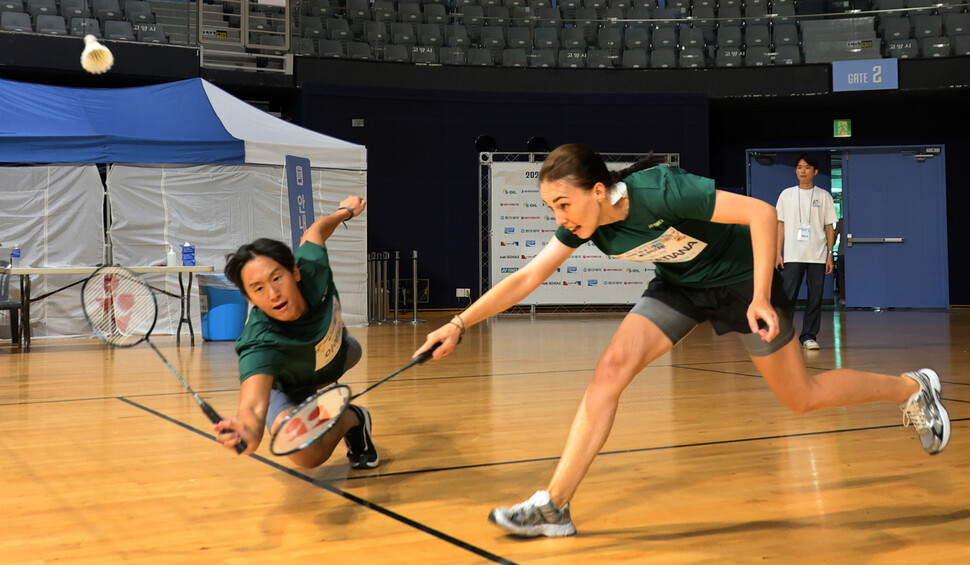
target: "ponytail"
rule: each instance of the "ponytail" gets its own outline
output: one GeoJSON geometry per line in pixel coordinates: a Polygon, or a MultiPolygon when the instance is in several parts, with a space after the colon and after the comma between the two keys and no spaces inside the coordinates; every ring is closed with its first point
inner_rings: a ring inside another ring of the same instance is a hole
{"type": "Polygon", "coordinates": [[[539,182],[551,182],[563,179],[567,179],[576,186],[585,190],[591,190],[597,183],[601,183],[608,188],[612,188],[618,181],[638,171],[652,167],[665,162],[664,158],[656,156],[652,151],[632,165],[620,171],[610,171],[600,155],[587,146],[578,144],[567,144],[559,147],[549,153],[544,161],[539,174],[539,182]]]}

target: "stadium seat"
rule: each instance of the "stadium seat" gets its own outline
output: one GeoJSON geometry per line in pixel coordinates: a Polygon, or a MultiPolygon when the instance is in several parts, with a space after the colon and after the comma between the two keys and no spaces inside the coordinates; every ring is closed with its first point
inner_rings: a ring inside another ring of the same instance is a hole
{"type": "MultiPolygon", "coordinates": [[[[118,0],[92,0],[92,12],[97,19],[103,23],[112,20],[119,21],[125,19],[120,6],[118,0]]],[[[105,34],[107,38],[107,29],[105,34]]]]}
{"type": "Polygon", "coordinates": [[[556,29],[549,27],[537,27],[535,31],[535,49],[559,49],[559,35],[556,29]]]}
{"type": "Polygon", "coordinates": [[[956,56],[961,56],[970,55],[970,35],[960,35],[951,37],[951,42],[952,54],[956,56]]]}
{"type": "Polygon", "coordinates": [[[439,59],[442,64],[455,65],[462,65],[466,64],[467,60],[466,48],[459,46],[445,46],[439,50],[439,59]]]}
{"type": "Polygon", "coordinates": [[[21,0],[4,0],[0,2],[0,13],[5,12],[18,12],[22,13],[25,11],[23,3],[21,0]]]}
{"type": "Polygon", "coordinates": [[[648,64],[648,57],[647,50],[643,48],[637,49],[628,49],[624,50],[621,56],[621,66],[624,68],[647,68],[648,64]]]}
{"type": "MultiPolygon", "coordinates": [[[[567,27],[562,29],[562,39],[561,46],[565,49],[571,49],[585,51],[588,44],[582,29],[575,27],[567,27]]],[[[537,28],[537,32],[543,29],[551,29],[549,28],[537,28]]]]}
{"type": "Polygon", "coordinates": [[[348,58],[358,60],[366,60],[373,59],[373,55],[370,47],[366,42],[358,41],[349,41],[347,44],[347,52],[348,58]]]}
{"type": "Polygon", "coordinates": [[[86,0],[61,0],[61,15],[69,22],[71,18],[78,17],[90,17],[91,13],[86,0]]]}
{"type": "Polygon", "coordinates": [[[790,23],[783,23],[774,26],[772,37],[773,37],[773,43],[776,48],[780,48],[782,46],[797,46],[799,42],[799,36],[796,24],[790,23]]]}
{"type": "Polygon", "coordinates": [[[328,58],[345,58],[345,53],[341,41],[334,39],[326,39],[324,40],[320,40],[319,47],[320,56],[328,58]]]}
{"type": "Polygon", "coordinates": [[[675,68],[677,65],[677,55],[673,47],[661,47],[659,48],[654,48],[650,54],[650,68],[675,68]]]}
{"type": "Polygon", "coordinates": [[[441,34],[441,29],[437,24],[431,23],[423,23],[417,25],[417,44],[419,45],[439,47],[443,45],[443,38],[441,34]]]}
{"type": "Polygon", "coordinates": [[[970,13],[948,13],[943,16],[944,28],[947,36],[952,38],[957,36],[970,35],[970,13]]]}
{"type": "Polygon", "coordinates": [[[723,24],[717,29],[717,44],[719,48],[728,47],[739,49],[742,45],[742,32],[739,25],[723,24]]]}
{"type": "Polygon", "coordinates": [[[749,24],[745,30],[744,43],[747,47],[760,46],[769,47],[771,44],[769,28],[766,24],[749,24]]]}
{"type": "Polygon", "coordinates": [[[343,45],[352,38],[351,32],[347,21],[339,18],[331,18],[326,20],[325,25],[328,39],[341,41],[343,45]]]}
{"type": "Polygon", "coordinates": [[[389,32],[391,36],[391,40],[393,44],[410,46],[416,44],[416,38],[413,25],[405,22],[395,22],[390,24],[390,28],[389,32]]]}
{"type": "Polygon", "coordinates": [[[744,66],[767,66],[771,64],[771,58],[769,55],[769,47],[762,45],[757,46],[748,46],[745,51],[744,56],[744,66]]]}
{"type": "Polygon", "coordinates": [[[574,22],[575,27],[583,31],[587,44],[591,44],[595,43],[599,23],[594,9],[588,8],[580,8],[576,10],[574,22]]]}
{"type": "Polygon", "coordinates": [[[464,25],[455,23],[446,26],[444,32],[444,42],[446,46],[453,47],[468,47],[470,44],[470,38],[464,25]]]}
{"type": "Polygon", "coordinates": [[[131,23],[127,21],[119,20],[109,20],[103,22],[104,26],[104,35],[105,39],[113,40],[134,41],[135,39],[132,28],[131,23]]]}
{"type": "Polygon", "coordinates": [[[412,48],[411,55],[411,62],[418,64],[438,64],[438,46],[423,46],[416,46],[412,48]]]}
{"type": "Polygon", "coordinates": [[[913,28],[913,37],[918,39],[930,37],[937,37],[943,35],[942,30],[942,21],[941,17],[937,15],[918,14],[910,17],[913,28]]]}
{"type": "MultiPolygon", "coordinates": [[[[166,44],[170,42],[164,32],[164,26],[160,24],[154,24],[148,25],[142,24],[135,32],[137,41],[141,42],[161,44],[166,44]]],[[[278,40],[274,45],[281,47],[284,45],[284,38],[280,36],[266,37],[261,39],[261,45],[268,45],[264,39],[278,40]]]]}
{"type": "Polygon", "coordinates": [[[774,61],[774,65],[780,65],[801,64],[802,60],[801,52],[797,44],[786,44],[775,47],[777,54],[774,61]]]}
{"type": "Polygon", "coordinates": [[[551,27],[557,29],[561,29],[563,26],[563,21],[561,13],[558,8],[552,7],[554,8],[540,8],[536,11],[539,18],[539,27],[551,27]]]}
{"type": "Polygon", "coordinates": [[[397,17],[398,21],[415,25],[424,21],[423,15],[421,11],[421,4],[414,2],[401,2],[398,6],[397,17]]]}
{"type": "Polygon", "coordinates": [[[528,65],[525,50],[521,48],[507,48],[502,51],[502,66],[509,67],[525,67],[528,65]]]}
{"type": "Polygon", "coordinates": [[[534,50],[529,60],[529,66],[539,68],[552,68],[556,67],[557,50],[548,48],[534,50]]]}
{"type": "Polygon", "coordinates": [[[36,32],[38,33],[50,35],[68,35],[68,34],[65,22],[62,16],[56,15],[41,14],[36,17],[36,32]]]}
{"type": "Polygon", "coordinates": [[[396,11],[394,5],[394,3],[388,0],[378,0],[373,2],[371,10],[371,20],[374,21],[389,23],[396,20],[396,11]]]}
{"type": "Polygon", "coordinates": [[[699,47],[685,47],[681,49],[678,60],[678,66],[682,68],[699,68],[706,67],[706,60],[703,49],[699,47]]]}
{"type": "Polygon", "coordinates": [[[614,67],[609,50],[594,48],[587,51],[586,64],[587,68],[596,68],[605,69],[614,67]]]}
{"type": "Polygon", "coordinates": [[[492,56],[489,50],[485,48],[470,48],[467,52],[467,64],[475,66],[493,66],[493,61],[492,56]]]}
{"type": "Polygon", "coordinates": [[[424,7],[424,23],[435,24],[439,26],[443,26],[447,24],[449,20],[445,6],[440,4],[426,4],[424,7]]]}
{"type": "Polygon", "coordinates": [[[881,32],[882,36],[885,40],[906,39],[912,36],[910,19],[906,16],[900,17],[884,18],[881,25],[882,29],[881,32]]]}
{"type": "Polygon", "coordinates": [[[54,0],[27,0],[26,8],[26,12],[36,19],[37,15],[57,15],[58,13],[57,7],[54,0]]]}
{"type": "Polygon", "coordinates": [[[314,39],[307,37],[293,38],[294,43],[291,49],[294,55],[311,56],[316,56],[317,52],[314,39]]]}
{"type": "Polygon", "coordinates": [[[70,28],[69,33],[73,36],[82,37],[86,35],[93,35],[99,39],[102,37],[100,30],[100,23],[94,18],[88,18],[71,18],[70,23],[70,28]]]}
{"type": "Polygon", "coordinates": [[[484,23],[484,14],[481,6],[473,5],[464,7],[461,17],[461,22],[466,28],[469,37],[472,43],[478,43],[481,38],[481,33],[484,23]]]}
{"type": "Polygon", "coordinates": [[[937,58],[950,56],[951,52],[950,38],[942,36],[937,37],[924,37],[920,39],[920,50],[922,58],[937,58]]]}
{"type": "Polygon", "coordinates": [[[659,28],[655,28],[652,33],[651,44],[654,49],[661,48],[674,48],[678,46],[675,28],[669,27],[663,27],[659,28]]]}
{"type": "Polygon", "coordinates": [[[530,29],[522,27],[510,27],[508,30],[508,48],[531,49],[533,42],[532,35],[530,29]]]}
{"type": "Polygon", "coordinates": [[[705,41],[703,31],[700,27],[681,27],[679,35],[680,35],[679,39],[681,47],[696,47],[701,48],[705,45],[705,41]]]}
{"type": "MultiPolygon", "coordinates": [[[[403,44],[390,44],[385,46],[383,53],[383,60],[393,62],[405,63],[410,62],[410,54],[411,46],[403,44]]],[[[355,58],[352,55],[351,58],[355,58]]]]}
{"type": "Polygon", "coordinates": [[[127,2],[125,10],[128,21],[135,23],[155,23],[155,18],[150,6],[149,2],[132,0],[132,1],[127,2]]]}
{"type": "Polygon", "coordinates": [[[649,29],[644,27],[633,27],[626,30],[624,34],[624,47],[627,49],[641,49],[648,48],[650,44],[649,29]]]}
{"type": "Polygon", "coordinates": [[[509,25],[509,11],[503,6],[497,5],[495,6],[489,6],[484,8],[486,21],[485,26],[501,27],[505,27],[509,25]]]}
{"type": "Polygon", "coordinates": [[[570,49],[564,49],[559,52],[558,65],[561,68],[586,68],[586,56],[584,52],[570,49]]]}
{"type": "Polygon", "coordinates": [[[364,40],[374,49],[390,43],[391,37],[384,21],[365,21],[362,28],[364,40]]]}
{"type": "Polygon", "coordinates": [[[715,56],[715,67],[739,67],[743,65],[742,53],[738,47],[721,47],[717,49],[715,56]]]}

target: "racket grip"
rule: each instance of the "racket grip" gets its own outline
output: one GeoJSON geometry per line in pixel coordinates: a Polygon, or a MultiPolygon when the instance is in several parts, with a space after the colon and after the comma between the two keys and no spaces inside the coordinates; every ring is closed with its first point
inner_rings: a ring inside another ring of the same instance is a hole
{"type": "MultiPolygon", "coordinates": [[[[199,398],[199,404],[202,410],[213,424],[219,423],[223,418],[207,403],[199,398]]],[[[248,447],[244,439],[240,439],[239,443],[236,444],[235,449],[238,454],[242,454],[248,447]]]]}
{"type": "Polygon", "coordinates": [[[425,362],[432,358],[434,351],[444,342],[437,342],[428,350],[422,353],[417,357],[413,361],[411,365],[420,364],[425,362]]]}

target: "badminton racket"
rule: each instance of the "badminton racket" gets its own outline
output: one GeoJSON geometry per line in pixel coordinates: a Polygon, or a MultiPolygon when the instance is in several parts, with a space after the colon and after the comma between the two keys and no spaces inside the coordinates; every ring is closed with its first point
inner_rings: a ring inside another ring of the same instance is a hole
{"type": "MultiPolygon", "coordinates": [[[[221,416],[193,390],[174,367],[149,339],[157,318],[157,302],[152,288],[134,273],[127,269],[117,266],[106,266],[98,269],[84,282],[81,291],[82,308],[87,321],[100,340],[110,346],[125,348],[146,342],[161,359],[182,385],[191,395],[211,422],[216,423],[222,421],[221,416]]],[[[245,441],[240,441],[235,447],[238,453],[243,453],[246,448],[245,441]]]]}
{"type": "Polygon", "coordinates": [[[430,349],[412,360],[405,366],[376,382],[357,394],[352,394],[349,385],[336,384],[323,389],[306,399],[287,415],[273,434],[270,444],[270,450],[275,455],[287,455],[303,449],[327,433],[336,423],[351,401],[355,399],[406,370],[431,358],[434,351],[442,343],[438,342],[430,349]]]}

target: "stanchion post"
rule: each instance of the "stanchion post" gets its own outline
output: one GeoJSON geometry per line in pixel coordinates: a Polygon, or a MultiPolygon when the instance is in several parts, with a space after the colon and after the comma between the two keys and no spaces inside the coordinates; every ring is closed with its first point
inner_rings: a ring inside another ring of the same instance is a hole
{"type": "Polygon", "coordinates": [[[395,324],[399,322],[399,278],[400,256],[400,251],[394,251],[394,273],[393,286],[392,290],[394,298],[393,297],[394,320],[395,324]]]}
{"type": "Polygon", "coordinates": [[[383,307],[381,314],[382,321],[389,321],[390,295],[390,290],[388,264],[390,253],[386,251],[382,253],[383,291],[383,297],[382,301],[383,307]]]}
{"type": "Polygon", "coordinates": [[[413,250],[412,281],[412,294],[413,310],[412,323],[416,324],[425,322],[425,320],[420,320],[417,316],[419,296],[418,295],[418,273],[417,269],[418,263],[418,254],[417,250],[413,250]]]}

